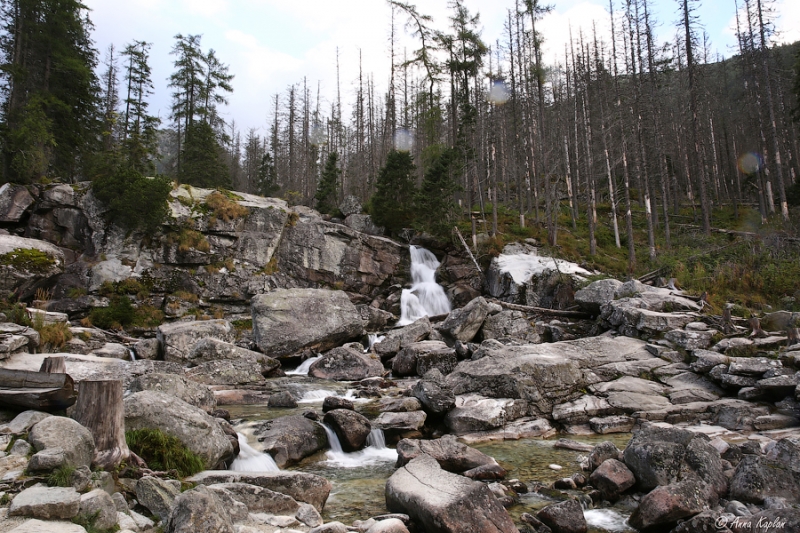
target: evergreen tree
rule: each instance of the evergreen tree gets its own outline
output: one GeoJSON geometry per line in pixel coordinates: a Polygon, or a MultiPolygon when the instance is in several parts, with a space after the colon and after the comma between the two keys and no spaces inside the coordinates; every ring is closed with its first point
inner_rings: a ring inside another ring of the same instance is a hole
{"type": "Polygon", "coordinates": [[[128,45],[122,53],[127,61],[125,78],[127,86],[126,90],[125,109],[123,120],[123,149],[125,157],[131,167],[143,173],[152,173],[155,169],[153,158],[157,152],[157,127],[160,121],[157,117],[152,116],[147,113],[148,103],[145,98],[152,94],[153,87],[148,59],[150,44],[142,41],[136,41],[132,44],[128,45]]]}
{"type": "Polygon", "coordinates": [[[371,212],[373,220],[377,225],[385,227],[391,234],[397,235],[405,228],[412,227],[414,220],[414,205],[415,185],[413,176],[415,171],[415,166],[409,152],[392,150],[388,155],[387,162],[380,170],[376,184],[376,191],[371,200],[371,212]]]}
{"type": "Polygon", "coordinates": [[[338,211],[337,192],[339,176],[341,172],[337,166],[338,162],[338,154],[335,152],[330,152],[328,157],[319,182],[317,188],[315,196],[317,210],[321,213],[333,215],[338,211]]]}
{"type": "Polygon", "coordinates": [[[106,216],[108,220],[126,229],[139,229],[151,233],[157,230],[164,221],[168,211],[167,199],[172,188],[172,181],[162,175],[151,178],[145,177],[136,169],[126,163],[118,164],[114,171],[94,179],[92,183],[93,194],[107,207],[106,216]]]}
{"type": "Polygon", "coordinates": [[[262,157],[258,168],[257,177],[257,193],[265,197],[269,197],[274,196],[280,190],[280,186],[277,182],[277,170],[273,159],[269,152],[265,152],[262,157]]]}
{"type": "Polygon", "coordinates": [[[100,123],[98,119],[99,85],[94,72],[97,60],[89,35],[91,26],[85,5],[75,0],[7,0],[2,3],[0,47],[2,62],[0,66],[3,124],[3,181],[31,182],[51,173],[70,180],[80,174],[85,160],[97,143],[100,123]]]}
{"type": "Polygon", "coordinates": [[[186,138],[181,155],[182,164],[179,173],[179,179],[182,183],[186,183],[197,187],[214,188],[221,187],[230,188],[230,180],[228,170],[222,159],[223,150],[218,142],[214,132],[209,124],[202,120],[190,125],[186,133],[186,138]]]}
{"type": "Polygon", "coordinates": [[[417,193],[415,207],[417,228],[435,235],[443,237],[449,233],[459,215],[459,207],[454,198],[454,193],[461,189],[453,178],[453,171],[458,159],[456,149],[450,148],[437,155],[426,172],[420,189],[417,193]]]}

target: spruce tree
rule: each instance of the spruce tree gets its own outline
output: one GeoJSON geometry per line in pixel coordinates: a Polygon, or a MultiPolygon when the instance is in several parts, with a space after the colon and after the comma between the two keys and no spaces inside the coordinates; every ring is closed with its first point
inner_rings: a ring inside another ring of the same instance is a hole
{"type": "Polygon", "coordinates": [[[136,41],[127,46],[122,53],[125,58],[125,76],[126,86],[125,111],[123,115],[123,150],[125,158],[130,166],[140,172],[151,175],[155,169],[153,158],[157,152],[157,127],[161,120],[147,113],[148,103],[145,98],[152,94],[153,87],[150,67],[148,63],[150,44],[142,41],[136,41]]]}
{"type": "Polygon", "coordinates": [[[337,165],[338,163],[338,154],[335,152],[330,152],[328,157],[319,182],[317,188],[315,196],[316,204],[316,209],[321,213],[332,215],[338,211],[337,192],[339,176],[341,172],[337,165]]]}
{"type": "Polygon", "coordinates": [[[450,147],[435,157],[425,174],[420,190],[416,193],[416,228],[438,236],[445,236],[449,233],[459,214],[459,208],[454,198],[454,193],[461,189],[453,178],[453,171],[458,159],[456,150],[450,147]]]}
{"type": "Polygon", "coordinates": [[[98,116],[99,84],[94,72],[97,61],[89,34],[91,28],[86,6],[75,0],[10,0],[2,2],[0,21],[2,28],[0,73],[3,99],[2,105],[3,181],[30,182],[48,175],[71,180],[82,172],[84,161],[95,147],[100,136],[100,121],[98,116]]]}
{"type": "Polygon", "coordinates": [[[183,183],[206,188],[230,188],[230,180],[228,170],[222,159],[223,148],[219,145],[215,134],[210,125],[202,120],[190,125],[186,133],[186,138],[181,155],[182,164],[179,174],[179,180],[183,183]]]}
{"type": "Polygon", "coordinates": [[[405,228],[412,227],[414,220],[414,198],[416,189],[414,179],[415,166],[409,152],[392,150],[388,155],[387,162],[380,170],[376,184],[376,191],[371,200],[371,212],[373,220],[377,225],[385,227],[393,235],[398,235],[405,228]]]}

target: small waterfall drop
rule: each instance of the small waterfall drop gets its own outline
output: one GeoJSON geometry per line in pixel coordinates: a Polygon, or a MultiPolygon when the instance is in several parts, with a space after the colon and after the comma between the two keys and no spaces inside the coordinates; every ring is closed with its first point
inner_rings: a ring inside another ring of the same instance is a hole
{"type": "Polygon", "coordinates": [[[128,348],[129,355],[130,359],[132,362],[137,360],[136,357],[135,352],[132,348],[128,348]]]}
{"type": "Polygon", "coordinates": [[[338,393],[332,390],[322,389],[314,389],[306,392],[300,400],[298,400],[298,403],[307,403],[322,402],[326,397],[331,396],[342,398],[356,402],[363,401],[361,402],[369,401],[369,399],[364,399],[357,397],[355,389],[347,389],[344,394],[338,393]]]}
{"type": "Polygon", "coordinates": [[[274,460],[269,454],[261,452],[253,448],[248,444],[247,439],[242,433],[237,433],[240,449],[240,453],[231,465],[229,469],[234,471],[257,472],[279,471],[280,470],[274,460]]]}
{"type": "Polygon", "coordinates": [[[309,358],[304,361],[294,370],[286,371],[285,374],[288,375],[303,375],[307,376],[311,365],[323,356],[319,355],[318,356],[309,358]]]}
{"type": "Polygon", "coordinates": [[[382,342],[385,338],[385,336],[374,333],[370,333],[368,336],[368,346],[363,353],[367,353],[372,351],[374,345],[382,342]]]}
{"type": "Polygon", "coordinates": [[[410,245],[412,288],[402,290],[401,299],[401,320],[396,324],[400,326],[409,324],[425,316],[432,316],[449,313],[451,309],[450,303],[442,287],[435,282],[436,271],[440,265],[434,254],[423,248],[410,245]]]}
{"type": "Polygon", "coordinates": [[[397,454],[396,450],[386,447],[382,429],[373,429],[368,436],[367,441],[367,447],[360,451],[347,453],[343,452],[341,444],[337,435],[328,425],[322,424],[326,432],[329,442],[330,450],[326,451],[327,460],[326,462],[329,466],[341,468],[356,468],[368,466],[379,463],[396,462],[397,458],[397,454]]]}

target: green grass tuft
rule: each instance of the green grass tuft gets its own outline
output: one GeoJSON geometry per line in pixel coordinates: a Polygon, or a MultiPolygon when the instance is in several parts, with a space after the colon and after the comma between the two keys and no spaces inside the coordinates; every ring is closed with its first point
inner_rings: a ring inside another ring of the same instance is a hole
{"type": "Polygon", "coordinates": [[[157,429],[142,429],[138,430],[131,430],[126,432],[126,441],[129,448],[146,462],[151,470],[177,470],[181,477],[190,476],[203,470],[205,466],[203,459],[191,451],[177,438],[166,434],[157,429]]]}
{"type": "Polygon", "coordinates": [[[72,476],[76,469],[71,465],[63,465],[49,474],[47,478],[47,484],[51,487],[72,487],[72,476]]]}

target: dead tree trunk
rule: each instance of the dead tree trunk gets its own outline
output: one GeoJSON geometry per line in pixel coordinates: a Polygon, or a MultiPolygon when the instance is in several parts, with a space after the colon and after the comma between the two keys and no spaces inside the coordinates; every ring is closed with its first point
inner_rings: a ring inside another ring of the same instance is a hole
{"type": "Polygon", "coordinates": [[[95,442],[95,452],[93,462],[93,467],[108,470],[115,468],[130,457],[131,453],[126,443],[125,436],[123,398],[122,382],[118,380],[103,380],[99,381],[81,381],[78,398],[73,415],[74,419],[92,431],[95,442]]]}
{"type": "Polygon", "coordinates": [[[66,374],[66,369],[65,360],[63,356],[56,356],[52,357],[46,357],[43,361],[39,371],[46,373],[53,373],[66,374]]]}

